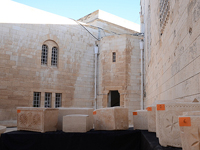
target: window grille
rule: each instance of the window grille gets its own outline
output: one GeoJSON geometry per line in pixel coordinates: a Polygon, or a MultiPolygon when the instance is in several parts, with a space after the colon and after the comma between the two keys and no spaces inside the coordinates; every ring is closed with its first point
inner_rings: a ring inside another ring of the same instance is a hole
{"type": "Polygon", "coordinates": [[[116,63],[116,52],[113,52],[112,58],[114,63],[115,61],[116,63]]]}
{"type": "Polygon", "coordinates": [[[160,0],[160,28],[161,34],[162,34],[166,25],[167,21],[169,17],[169,0],[160,0]]]}
{"type": "Polygon", "coordinates": [[[57,107],[61,107],[61,100],[62,94],[60,93],[56,93],[55,98],[55,105],[56,109],[57,107]]]}
{"type": "Polygon", "coordinates": [[[41,93],[39,92],[34,92],[33,97],[33,107],[40,107],[40,101],[41,93]]]}
{"type": "Polygon", "coordinates": [[[45,93],[45,107],[51,107],[51,93],[45,93]]]}
{"type": "Polygon", "coordinates": [[[58,53],[58,49],[55,47],[53,47],[52,50],[51,64],[53,66],[57,66],[58,53]]]}
{"type": "Polygon", "coordinates": [[[46,45],[42,45],[42,49],[41,60],[41,64],[43,64],[47,65],[48,51],[48,47],[46,45]]]}

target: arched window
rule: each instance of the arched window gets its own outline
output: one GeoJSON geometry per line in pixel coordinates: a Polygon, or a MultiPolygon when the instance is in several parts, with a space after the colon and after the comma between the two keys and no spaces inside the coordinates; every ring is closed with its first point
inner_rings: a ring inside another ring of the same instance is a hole
{"type": "Polygon", "coordinates": [[[55,47],[53,47],[52,50],[51,64],[53,66],[57,66],[58,54],[58,49],[55,47]]]}
{"type": "Polygon", "coordinates": [[[42,45],[42,49],[41,58],[41,64],[43,64],[47,65],[48,53],[48,49],[47,45],[42,45]]]}

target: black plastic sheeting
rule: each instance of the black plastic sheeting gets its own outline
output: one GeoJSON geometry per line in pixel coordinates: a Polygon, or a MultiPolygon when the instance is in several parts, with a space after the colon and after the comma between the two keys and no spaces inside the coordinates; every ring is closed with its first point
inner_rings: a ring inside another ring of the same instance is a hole
{"type": "Polygon", "coordinates": [[[130,130],[118,131],[96,131],[92,130],[86,133],[65,133],[61,131],[53,132],[48,132],[44,133],[25,131],[15,131],[7,133],[2,134],[1,138],[2,142],[2,150],[95,150],[131,150],[139,150],[140,148],[140,144],[141,132],[139,131],[135,131],[132,129],[128,129],[130,130]]]}
{"type": "Polygon", "coordinates": [[[98,131],[92,130],[88,132],[84,133],[65,133],[61,131],[41,133],[37,132],[25,131],[15,131],[2,134],[0,140],[0,150],[181,150],[181,148],[177,148],[169,147],[165,148],[159,145],[158,139],[155,134],[144,130],[133,130],[133,128],[129,128],[129,130],[117,131],[98,131]]]}
{"type": "Polygon", "coordinates": [[[156,133],[145,131],[147,130],[141,130],[141,150],[182,150],[182,148],[168,147],[162,147],[159,143],[159,141],[157,137],[156,138],[156,133]]]}

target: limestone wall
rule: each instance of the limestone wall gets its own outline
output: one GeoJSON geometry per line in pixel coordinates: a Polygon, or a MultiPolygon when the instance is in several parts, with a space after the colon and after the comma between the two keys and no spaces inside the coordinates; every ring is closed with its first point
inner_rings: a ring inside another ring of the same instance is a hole
{"type": "MultiPolygon", "coordinates": [[[[29,24],[11,24],[1,23],[0,26],[0,100],[0,120],[8,120],[16,119],[16,107],[21,106],[33,106],[33,92],[41,92],[41,107],[44,107],[45,92],[49,92],[52,93],[52,107],[55,107],[55,93],[62,93],[62,106],[65,107],[75,106],[84,107],[93,107],[94,93],[94,51],[95,39],[85,30],[79,25],[71,25],[29,24]],[[51,43],[52,41],[58,45],[58,67],[51,66],[51,49],[49,49],[48,60],[48,65],[41,65],[41,58],[42,46],[47,40],[51,43]]],[[[94,34],[98,33],[93,29],[89,29],[94,34]]]]}
{"type": "Polygon", "coordinates": [[[108,97],[108,92],[117,90],[120,94],[120,106],[129,108],[129,120],[132,121],[132,111],[140,109],[140,58],[139,41],[139,37],[134,37],[130,35],[118,35],[105,37],[100,41],[99,50],[100,53],[98,61],[99,61],[98,84],[98,88],[97,107],[99,108],[103,107],[107,107],[108,97]],[[116,62],[112,62],[112,53],[116,51],[116,62]]]}
{"type": "Polygon", "coordinates": [[[145,49],[146,69],[145,67],[146,75],[146,81],[145,85],[146,91],[146,106],[152,104],[156,100],[172,100],[181,99],[185,101],[190,101],[195,98],[200,99],[200,92],[199,83],[200,71],[199,67],[200,63],[200,36],[200,21],[199,17],[200,7],[200,2],[196,0],[184,0],[184,2],[180,0],[175,0],[169,1],[169,16],[164,29],[161,33],[160,22],[160,0],[141,0],[142,15],[144,12],[145,34],[145,49]]]}

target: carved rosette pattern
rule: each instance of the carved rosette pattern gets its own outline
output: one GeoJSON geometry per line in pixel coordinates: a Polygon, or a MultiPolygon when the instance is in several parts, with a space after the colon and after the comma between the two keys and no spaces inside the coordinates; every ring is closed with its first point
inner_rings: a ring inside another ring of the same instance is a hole
{"type": "MultiPolygon", "coordinates": [[[[156,122],[157,127],[155,128],[158,128],[157,133],[157,134],[159,138],[160,144],[163,146],[171,146],[180,147],[182,146],[180,137],[180,130],[178,130],[179,132],[177,133],[178,132],[173,133],[173,132],[169,132],[169,131],[170,127],[169,125],[168,127],[168,131],[167,133],[167,130],[165,130],[167,126],[165,126],[163,118],[165,118],[166,112],[167,111],[172,112],[178,109],[180,110],[176,112],[179,112],[178,116],[183,114],[182,113],[182,112],[193,111],[199,111],[200,109],[200,104],[186,103],[182,104],[178,103],[173,103],[175,104],[166,104],[165,107],[165,111],[161,111],[157,113],[157,117],[156,122]],[[170,133],[172,135],[175,135],[175,137],[179,137],[175,139],[173,136],[169,137],[168,132],[170,133]],[[179,141],[181,142],[176,142],[179,141]],[[165,138],[166,137],[168,138],[165,138]]],[[[171,119],[171,122],[175,123],[173,119],[173,122],[171,119]]],[[[174,128],[175,131],[174,125],[176,124],[174,124],[172,129],[174,128]]],[[[168,118],[171,116],[169,115],[167,118],[168,118]]],[[[170,125],[170,122],[169,124],[170,125]]]]}
{"type": "Polygon", "coordinates": [[[191,140],[190,144],[191,150],[199,150],[200,148],[200,131],[199,127],[197,127],[190,130],[190,132],[191,136],[190,134],[191,140]]]}
{"type": "Polygon", "coordinates": [[[166,111],[164,114],[165,117],[164,122],[164,132],[166,136],[170,138],[170,137],[174,137],[172,138],[176,139],[180,137],[180,133],[178,121],[178,115],[181,115],[176,111],[166,111]]]}

